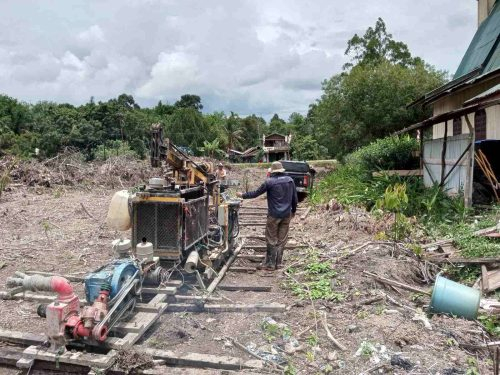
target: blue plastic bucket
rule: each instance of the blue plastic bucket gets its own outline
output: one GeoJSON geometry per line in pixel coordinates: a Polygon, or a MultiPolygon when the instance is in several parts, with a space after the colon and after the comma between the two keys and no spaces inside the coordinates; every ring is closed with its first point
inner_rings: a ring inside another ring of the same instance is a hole
{"type": "Polygon", "coordinates": [[[476,319],[480,302],[480,291],[455,282],[440,276],[438,276],[435,283],[432,294],[429,309],[429,313],[439,313],[448,314],[469,319],[476,319]]]}

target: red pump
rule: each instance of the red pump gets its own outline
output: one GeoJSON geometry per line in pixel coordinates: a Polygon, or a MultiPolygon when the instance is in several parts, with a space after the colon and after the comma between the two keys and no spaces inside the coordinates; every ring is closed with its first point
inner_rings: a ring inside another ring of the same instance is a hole
{"type": "Polygon", "coordinates": [[[20,272],[16,272],[16,278],[10,278],[6,281],[8,286],[22,286],[25,290],[38,291],[52,291],[58,294],[56,300],[47,306],[45,310],[45,314],[47,321],[47,334],[51,343],[52,349],[56,351],[65,346],[67,339],[77,339],[89,337],[101,342],[106,340],[108,332],[107,325],[97,329],[97,326],[108,313],[109,290],[101,290],[99,295],[91,306],[85,306],[80,312],[80,302],[79,297],[75,294],[72,286],[68,280],[62,277],[58,276],[47,277],[38,275],[26,275],[20,272]]]}

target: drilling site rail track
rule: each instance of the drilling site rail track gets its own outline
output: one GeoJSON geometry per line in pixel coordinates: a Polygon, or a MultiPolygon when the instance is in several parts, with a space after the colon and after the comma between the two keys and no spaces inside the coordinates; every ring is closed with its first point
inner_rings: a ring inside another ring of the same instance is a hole
{"type": "MultiPolygon", "coordinates": [[[[277,313],[284,311],[286,306],[274,303],[268,304],[221,304],[223,298],[209,295],[212,290],[233,291],[251,291],[265,293],[271,291],[271,287],[259,285],[219,285],[226,271],[255,272],[256,268],[251,266],[241,267],[240,262],[261,262],[264,256],[261,252],[265,250],[265,238],[261,235],[242,236],[243,241],[236,249],[234,259],[219,274],[208,288],[209,292],[199,289],[199,294],[184,294],[185,289],[197,289],[196,281],[191,275],[170,279],[158,288],[142,287],[144,300],[136,304],[133,314],[127,320],[117,323],[111,330],[112,334],[102,346],[69,346],[65,353],[53,353],[46,348],[47,336],[14,331],[0,330],[0,340],[13,346],[0,347],[0,365],[18,368],[26,373],[90,373],[124,374],[124,371],[113,368],[120,351],[132,349],[151,356],[170,366],[198,368],[213,368],[231,370],[252,369],[258,371],[266,364],[257,360],[246,361],[239,358],[195,353],[179,355],[173,352],[145,348],[135,345],[155,324],[162,315],[171,312],[187,311],[202,312],[248,312],[255,311],[277,313]]],[[[30,292],[0,292],[0,298],[45,303],[52,303],[56,297],[52,295],[30,292]]],[[[261,207],[242,207],[240,214],[244,225],[258,227],[265,224],[266,210],[261,207]]],[[[72,275],[62,275],[72,282],[82,283],[84,278],[72,275]]],[[[56,275],[48,272],[29,271],[25,273],[47,276],[56,275]]],[[[305,246],[300,244],[293,244],[291,249],[305,246]]],[[[81,304],[85,304],[86,300],[81,300],[81,304]]]]}

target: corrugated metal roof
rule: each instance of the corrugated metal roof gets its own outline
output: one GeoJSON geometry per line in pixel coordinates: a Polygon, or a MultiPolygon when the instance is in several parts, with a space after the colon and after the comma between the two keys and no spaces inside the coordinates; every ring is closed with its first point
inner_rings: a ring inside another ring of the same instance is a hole
{"type": "Polygon", "coordinates": [[[480,99],[485,98],[489,96],[497,93],[500,92],[500,84],[497,84],[491,88],[468,100],[465,103],[464,101],[464,105],[467,105],[469,103],[474,102],[480,99]]]}
{"type": "Polygon", "coordinates": [[[500,52],[499,48],[500,24],[500,4],[497,0],[489,16],[482,22],[472,40],[454,76],[455,79],[467,74],[479,67],[484,67],[482,74],[496,69],[500,67],[500,52]]]}
{"type": "Polygon", "coordinates": [[[496,1],[494,6],[490,14],[482,23],[479,27],[470,44],[454,76],[453,80],[438,88],[426,94],[409,105],[410,107],[419,104],[426,104],[434,102],[438,98],[466,85],[476,82],[492,74],[497,74],[500,70],[500,1],[496,1]]]}

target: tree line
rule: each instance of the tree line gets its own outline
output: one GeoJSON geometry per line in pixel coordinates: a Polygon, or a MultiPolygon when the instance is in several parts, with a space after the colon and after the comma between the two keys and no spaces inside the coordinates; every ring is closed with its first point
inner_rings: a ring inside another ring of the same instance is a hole
{"type": "Polygon", "coordinates": [[[307,114],[294,113],[287,119],[282,119],[276,114],[268,121],[257,115],[242,117],[235,113],[203,113],[202,98],[188,93],[172,104],[160,102],[152,108],[141,108],[131,95],[123,94],[114,99],[96,102],[91,98],[88,103],[78,106],[48,102],[29,104],[5,95],[0,95],[0,155],[13,154],[26,158],[33,157],[38,149],[39,157],[50,157],[69,147],[79,150],[89,159],[116,153],[130,152],[144,158],[148,151],[150,125],[161,122],[167,136],[176,144],[195,154],[223,157],[228,149],[244,150],[261,144],[262,135],[271,133],[292,134],[292,156],[297,159],[338,158],[364,145],[429,116],[429,110],[424,108],[407,108],[408,104],[425,93],[445,83],[448,75],[425,63],[421,58],[412,56],[406,44],[394,40],[380,17],[374,27],[369,27],[363,36],[354,35],[347,43],[345,54],[351,58],[342,71],[322,83],[323,95],[314,103],[310,104],[307,114]]]}

